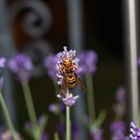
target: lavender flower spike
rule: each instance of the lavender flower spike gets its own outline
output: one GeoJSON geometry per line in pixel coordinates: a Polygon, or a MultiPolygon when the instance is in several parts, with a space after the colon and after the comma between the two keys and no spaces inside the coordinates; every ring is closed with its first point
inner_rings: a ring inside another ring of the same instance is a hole
{"type": "Polygon", "coordinates": [[[103,138],[103,130],[99,128],[92,128],[91,130],[91,134],[92,140],[102,140],[103,138]]]}
{"type": "Polygon", "coordinates": [[[57,56],[55,55],[51,55],[47,57],[46,57],[44,61],[44,66],[47,70],[49,76],[54,80],[58,79],[57,78],[56,76],[57,70],[53,67],[56,65],[57,61],[57,56]]]}
{"type": "Polygon", "coordinates": [[[73,67],[73,71],[76,71],[74,70],[78,69],[78,64],[79,60],[76,56],[76,51],[74,50],[69,50],[68,52],[66,45],[64,48],[64,51],[57,54],[57,60],[58,58],[56,65],[57,74],[56,75],[58,79],[58,82],[57,80],[58,85],[62,85],[63,78],[62,69],[62,67],[63,69],[62,64],[66,62],[67,64],[67,62],[71,62],[73,67]]]}
{"type": "Polygon", "coordinates": [[[121,133],[119,132],[124,133],[125,133],[126,127],[126,126],[125,122],[121,121],[113,121],[115,122],[111,123],[110,127],[110,131],[113,133],[121,133]]]}
{"type": "Polygon", "coordinates": [[[43,132],[41,138],[41,140],[49,140],[48,134],[45,132],[43,132]]]}
{"type": "Polygon", "coordinates": [[[79,53],[78,57],[80,60],[80,64],[79,62],[80,68],[77,72],[77,73],[82,74],[91,74],[96,72],[96,65],[98,57],[97,56],[96,52],[95,52],[93,50],[87,51],[79,53]]]}
{"type": "MultiPolygon", "coordinates": [[[[0,140],[12,140],[12,135],[10,131],[9,130],[5,130],[7,131],[1,132],[0,136],[0,140]]],[[[22,139],[19,133],[16,132],[15,135],[15,139],[18,140],[22,140],[22,139]]]]}
{"type": "Polygon", "coordinates": [[[79,97],[78,95],[74,96],[73,95],[72,93],[67,93],[65,97],[61,96],[62,95],[57,95],[58,98],[62,100],[65,105],[70,107],[75,104],[77,100],[79,97]]]}
{"type": "Polygon", "coordinates": [[[3,57],[1,57],[0,60],[0,68],[4,68],[6,61],[7,60],[3,57]]]}
{"type": "MultiPolygon", "coordinates": [[[[1,57],[0,60],[0,71],[2,72],[3,67],[4,68],[6,61],[7,60],[3,57],[1,57]]],[[[1,90],[3,86],[4,80],[3,76],[1,76],[0,77],[0,90],[1,90]]],[[[0,74],[1,75],[1,73],[0,74]]]]}
{"type": "Polygon", "coordinates": [[[124,87],[119,87],[117,90],[116,94],[116,98],[117,102],[122,103],[124,103],[126,100],[126,91],[124,87]]]}
{"type": "Polygon", "coordinates": [[[61,99],[64,104],[68,107],[70,107],[75,104],[77,100],[79,97],[78,95],[74,96],[73,95],[72,93],[69,93],[69,89],[72,88],[74,88],[74,86],[71,86],[69,82],[67,81],[69,80],[63,80],[65,77],[65,79],[67,78],[71,80],[72,79],[74,79],[71,77],[74,77],[73,73],[78,69],[78,64],[79,60],[76,56],[76,51],[74,50],[69,50],[68,52],[67,47],[64,47],[64,51],[61,52],[57,54],[57,58],[58,58],[56,65],[57,74],[58,82],[57,80],[58,85],[62,85],[62,83],[66,85],[67,85],[63,92],[67,92],[65,93],[63,93],[59,95],[56,96],[60,99],[61,99]]]}
{"type": "Polygon", "coordinates": [[[130,127],[130,131],[131,135],[130,133],[130,139],[133,140],[140,140],[140,128],[136,127],[134,123],[132,121],[130,125],[131,129],[130,127]]]}
{"type": "Polygon", "coordinates": [[[15,74],[16,74],[18,79],[21,80],[27,80],[29,79],[31,75],[31,71],[33,68],[33,66],[31,60],[27,55],[18,53],[18,54],[9,60],[9,61],[8,65],[10,70],[15,74]]]}
{"type": "Polygon", "coordinates": [[[50,104],[48,108],[50,112],[52,112],[56,114],[63,112],[64,112],[65,108],[63,104],[61,103],[57,104],[50,104]]]}
{"type": "Polygon", "coordinates": [[[120,120],[118,120],[114,121],[112,124],[111,122],[110,129],[112,136],[112,140],[127,140],[126,135],[125,137],[126,126],[125,122],[124,122],[120,120]]]}

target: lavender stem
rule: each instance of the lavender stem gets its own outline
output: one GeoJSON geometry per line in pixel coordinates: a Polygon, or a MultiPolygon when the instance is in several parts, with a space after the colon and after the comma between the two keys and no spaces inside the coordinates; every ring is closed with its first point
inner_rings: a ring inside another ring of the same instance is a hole
{"type": "Polygon", "coordinates": [[[58,134],[55,132],[54,137],[55,140],[59,140],[58,134]]]}
{"type": "Polygon", "coordinates": [[[13,126],[12,121],[9,114],[7,107],[3,98],[1,91],[0,92],[0,102],[3,110],[4,116],[5,118],[10,131],[14,140],[16,140],[15,131],[13,126]]]}
{"type": "MultiPolygon", "coordinates": [[[[71,140],[71,126],[70,113],[70,107],[68,106],[66,106],[66,140],[71,140]]],[[[69,94],[69,90],[67,90],[66,94],[69,94]]]]}
{"type": "Polygon", "coordinates": [[[96,117],[95,105],[94,96],[93,82],[92,75],[90,74],[86,74],[85,79],[86,77],[86,82],[87,92],[87,96],[88,110],[89,115],[92,121],[95,121],[96,117]]]}
{"type": "Polygon", "coordinates": [[[71,132],[70,131],[70,107],[68,106],[66,106],[66,140],[70,140],[71,135],[70,137],[71,133],[70,135],[71,132]]]}
{"type": "Polygon", "coordinates": [[[38,125],[36,116],[35,109],[34,107],[32,98],[31,93],[28,82],[26,81],[21,81],[22,87],[24,94],[26,104],[28,111],[28,115],[29,113],[30,120],[32,123],[33,127],[37,127],[38,125]]]}

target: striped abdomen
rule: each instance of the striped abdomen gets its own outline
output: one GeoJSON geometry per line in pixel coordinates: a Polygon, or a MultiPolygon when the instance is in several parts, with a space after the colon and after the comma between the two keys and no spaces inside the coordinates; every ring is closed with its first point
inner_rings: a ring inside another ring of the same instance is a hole
{"type": "Polygon", "coordinates": [[[66,78],[66,81],[69,88],[74,88],[75,87],[77,83],[76,78],[74,74],[75,73],[70,73],[72,74],[68,74],[66,78]]]}

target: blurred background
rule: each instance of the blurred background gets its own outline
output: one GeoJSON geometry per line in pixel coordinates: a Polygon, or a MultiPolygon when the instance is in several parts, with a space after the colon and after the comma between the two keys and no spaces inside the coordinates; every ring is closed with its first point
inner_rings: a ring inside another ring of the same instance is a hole
{"type": "MultiPolygon", "coordinates": [[[[74,49],[78,52],[86,50],[93,50],[97,53],[98,59],[96,72],[92,75],[94,86],[95,106],[97,114],[103,109],[107,110],[107,114],[104,124],[103,122],[104,134],[104,139],[110,138],[109,129],[109,124],[114,118],[114,114],[112,110],[112,106],[115,101],[115,93],[120,86],[126,87],[127,82],[126,63],[124,42],[125,38],[124,33],[124,24],[123,16],[124,14],[122,1],[120,0],[115,1],[109,0],[57,0],[0,0],[0,33],[1,39],[0,43],[1,49],[1,54],[9,58],[16,52],[26,52],[33,60],[35,67],[33,71],[33,75],[30,81],[30,85],[33,99],[37,114],[38,117],[43,114],[47,114],[49,120],[46,128],[51,140],[55,129],[55,124],[59,121],[58,117],[48,110],[49,105],[58,101],[54,87],[54,82],[48,75],[46,70],[43,66],[43,61],[45,57],[51,54],[55,54],[63,50],[63,46],[67,46],[74,49]]],[[[8,71],[8,77],[6,77],[9,82],[5,84],[5,88],[11,88],[11,93],[4,89],[6,91],[5,98],[11,108],[12,116],[18,130],[24,134],[24,123],[29,120],[23,98],[22,89],[20,84],[13,74],[8,71]]],[[[129,108],[127,108],[126,115],[123,119],[127,122],[129,119],[129,108]]],[[[79,100],[81,107],[76,108],[87,108],[85,100],[82,104],[79,100]]],[[[84,100],[86,95],[81,95],[80,100],[84,100]]],[[[88,111],[82,111],[83,114],[88,111]]],[[[88,133],[84,136],[87,137],[88,133]]]]}

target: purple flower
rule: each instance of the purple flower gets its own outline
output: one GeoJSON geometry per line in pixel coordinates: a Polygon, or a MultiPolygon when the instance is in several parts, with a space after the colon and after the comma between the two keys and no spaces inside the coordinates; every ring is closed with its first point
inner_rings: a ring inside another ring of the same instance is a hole
{"type": "Polygon", "coordinates": [[[140,140],[140,128],[136,127],[134,123],[132,122],[131,121],[130,128],[131,126],[130,131],[130,139],[133,140],[140,140]]]}
{"type": "Polygon", "coordinates": [[[33,69],[33,66],[30,58],[24,54],[19,54],[18,52],[18,54],[9,60],[9,61],[8,65],[10,70],[18,76],[16,77],[20,80],[28,80],[30,78],[32,69],[33,69]]]}
{"type": "Polygon", "coordinates": [[[73,71],[76,71],[78,68],[78,64],[79,60],[76,56],[76,51],[74,50],[69,50],[68,52],[67,47],[64,47],[64,51],[57,54],[57,60],[56,67],[57,73],[56,75],[58,79],[57,83],[59,84],[57,85],[62,85],[63,79],[64,78],[63,75],[63,70],[65,69],[63,69],[66,64],[67,66],[67,67],[72,65],[73,71]]]}
{"type": "Polygon", "coordinates": [[[4,81],[4,78],[2,76],[2,71],[5,65],[6,61],[6,59],[2,57],[0,59],[0,73],[1,71],[0,76],[0,91],[2,89],[4,81]]]}
{"type": "Polygon", "coordinates": [[[126,128],[126,124],[122,121],[115,121],[111,124],[110,129],[110,130],[112,134],[112,140],[127,140],[128,139],[125,135],[126,128]]]}
{"type": "Polygon", "coordinates": [[[113,110],[116,114],[116,115],[120,117],[120,118],[123,117],[123,116],[126,112],[126,92],[124,87],[119,87],[116,92],[116,104],[115,102],[113,106],[113,110]]]}
{"type": "Polygon", "coordinates": [[[102,140],[103,138],[103,130],[98,128],[94,128],[91,130],[91,134],[92,140],[102,140]]]}
{"type": "Polygon", "coordinates": [[[112,139],[113,140],[129,140],[128,137],[126,137],[123,133],[119,132],[121,133],[113,134],[112,139]]]}
{"type": "Polygon", "coordinates": [[[57,62],[57,56],[56,55],[53,55],[46,57],[44,61],[44,65],[46,69],[47,67],[48,73],[48,75],[54,80],[58,79],[57,78],[56,76],[57,70],[56,71],[55,66],[57,62]]]}
{"type": "Polygon", "coordinates": [[[111,132],[116,134],[117,133],[121,133],[119,132],[124,133],[125,133],[126,127],[126,126],[125,122],[121,121],[115,121],[111,124],[110,129],[111,132]]]}
{"type": "Polygon", "coordinates": [[[79,130],[78,126],[76,122],[73,122],[72,125],[71,130],[72,138],[73,140],[77,140],[78,139],[78,135],[77,135],[79,131],[79,130]]]}
{"type": "Polygon", "coordinates": [[[75,104],[77,100],[79,97],[78,95],[74,96],[72,95],[74,94],[68,93],[67,93],[65,97],[61,96],[62,95],[57,95],[58,98],[62,100],[62,101],[65,105],[70,107],[75,104]]]}
{"type": "MultiPolygon", "coordinates": [[[[9,130],[3,131],[5,130],[1,130],[0,135],[0,140],[13,140],[12,135],[12,134],[9,130]]],[[[22,139],[19,133],[16,132],[15,135],[15,139],[18,140],[22,140],[22,139]]]]}
{"type": "Polygon", "coordinates": [[[41,138],[41,140],[49,140],[48,134],[44,132],[43,131],[41,138]]]}
{"type": "Polygon", "coordinates": [[[6,61],[6,59],[2,57],[0,59],[0,68],[4,68],[6,61]]]}
{"type": "Polygon", "coordinates": [[[139,56],[137,63],[140,67],[140,58],[139,56]]]}
{"type": "Polygon", "coordinates": [[[92,50],[89,51],[83,52],[81,52],[78,56],[78,57],[80,60],[79,64],[80,66],[79,70],[77,72],[82,74],[95,73],[96,69],[97,58],[97,54],[92,50]]]}
{"type": "Polygon", "coordinates": [[[120,87],[117,89],[116,96],[116,100],[121,103],[126,101],[126,92],[124,87],[120,87]]]}
{"type": "Polygon", "coordinates": [[[57,114],[63,112],[65,109],[64,105],[61,103],[59,104],[53,104],[49,105],[48,110],[49,108],[49,111],[54,113],[57,114]]]}

